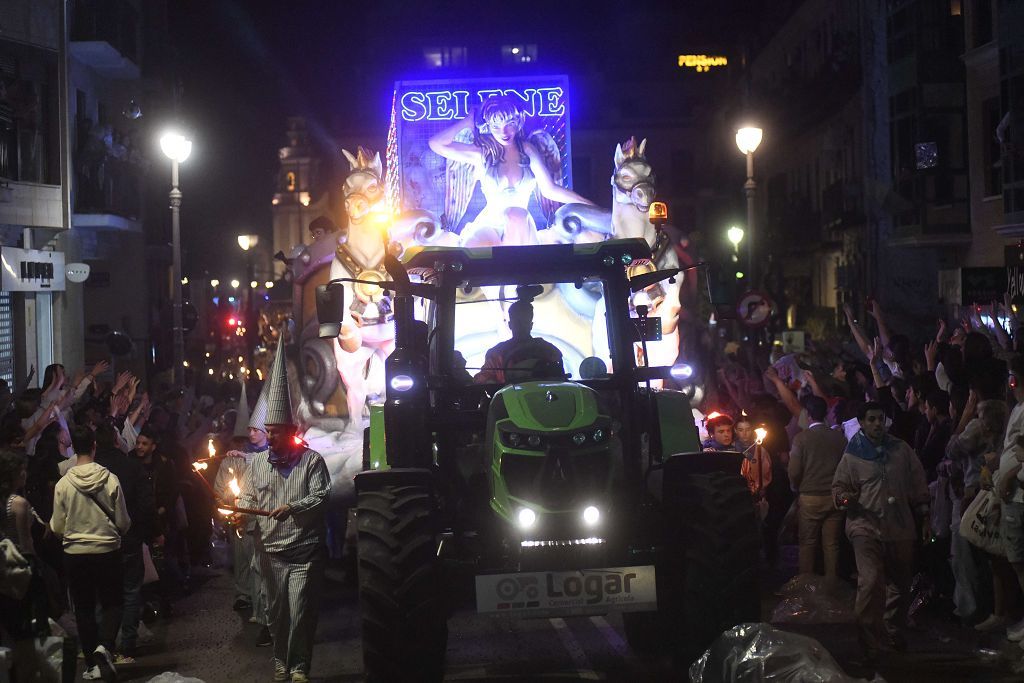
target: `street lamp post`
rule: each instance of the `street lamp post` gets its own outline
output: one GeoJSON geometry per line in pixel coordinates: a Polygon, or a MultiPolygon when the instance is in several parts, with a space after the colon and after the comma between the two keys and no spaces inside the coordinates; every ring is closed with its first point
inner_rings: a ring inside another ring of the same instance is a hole
{"type": "Polygon", "coordinates": [[[191,152],[192,142],[179,133],[167,132],[160,138],[161,151],[172,161],[171,189],[169,194],[172,217],[172,246],[174,295],[173,304],[173,356],[172,379],[176,387],[181,387],[184,383],[184,335],[182,315],[183,294],[182,287],[180,229],[180,210],[182,195],[179,185],[178,165],[187,159],[191,152]]]}
{"type": "Polygon", "coordinates": [[[753,155],[762,140],[763,132],[761,128],[753,127],[743,127],[736,131],[736,143],[738,148],[746,157],[746,179],[744,186],[747,204],[747,225],[745,235],[747,241],[748,263],[748,269],[751,285],[756,287],[758,283],[758,271],[756,267],[755,252],[756,231],[755,226],[755,202],[756,184],[753,177],[753,155]]]}
{"type": "Polygon", "coordinates": [[[241,249],[246,252],[247,278],[250,284],[245,315],[246,325],[245,343],[248,356],[248,362],[251,369],[255,364],[254,354],[257,329],[255,296],[258,283],[255,278],[254,250],[259,241],[259,236],[254,234],[237,235],[237,241],[241,249]]]}

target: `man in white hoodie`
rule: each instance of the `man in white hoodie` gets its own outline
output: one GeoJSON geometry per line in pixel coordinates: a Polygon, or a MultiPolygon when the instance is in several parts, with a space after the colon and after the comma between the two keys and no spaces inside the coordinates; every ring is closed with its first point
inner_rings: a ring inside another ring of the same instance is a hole
{"type": "Polygon", "coordinates": [[[123,603],[123,568],[121,554],[121,538],[128,530],[131,523],[118,477],[94,462],[96,443],[93,431],[88,426],[79,426],[72,431],[72,445],[77,455],[76,463],[57,484],[54,493],[54,506],[50,526],[54,533],[63,537],[63,557],[81,643],[86,662],[85,680],[115,680],[116,676],[112,660],[115,639],[121,622],[123,603]],[[100,611],[99,624],[96,613],[97,603],[100,611]]]}

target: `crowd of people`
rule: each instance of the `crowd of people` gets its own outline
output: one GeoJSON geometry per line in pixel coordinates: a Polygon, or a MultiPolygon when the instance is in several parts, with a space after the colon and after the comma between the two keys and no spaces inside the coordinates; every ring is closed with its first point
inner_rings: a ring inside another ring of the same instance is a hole
{"type": "Polygon", "coordinates": [[[117,667],[133,664],[139,649],[156,647],[146,623],[174,617],[174,603],[192,589],[192,567],[210,566],[213,533],[222,533],[231,547],[235,608],[261,627],[254,645],[271,647],[273,680],[307,683],[318,614],[318,591],[324,577],[327,538],[326,511],[330,480],[325,461],[299,438],[291,406],[281,344],[267,381],[250,383],[260,396],[250,410],[246,382],[212,383],[197,389],[178,390],[164,384],[153,399],[131,372],[113,373],[105,361],[70,378],[61,364],[47,367],[40,389],[0,387],[0,611],[0,646],[12,648],[14,682],[35,681],[40,668],[53,664],[37,651],[47,638],[73,623],[86,680],[117,680],[117,667]]]}
{"type": "MultiPolygon", "coordinates": [[[[704,448],[742,453],[742,471],[759,515],[766,563],[776,565],[788,533],[798,547],[798,573],[822,575],[825,586],[856,583],[855,615],[864,652],[872,660],[906,648],[904,634],[913,590],[969,628],[1024,642],[1024,333],[1006,331],[1017,318],[1011,306],[977,309],[953,327],[940,322],[934,337],[922,343],[893,332],[879,305],[872,304],[863,323],[846,309],[847,336],[810,344],[799,354],[752,344],[722,344],[714,375],[705,385],[704,448]]],[[[308,681],[317,616],[317,593],[324,577],[327,496],[331,485],[323,459],[298,438],[284,379],[271,373],[251,411],[244,382],[181,391],[164,384],[151,394],[139,391],[140,379],[100,363],[71,377],[60,364],[45,368],[41,389],[0,387],[0,539],[7,539],[0,593],[0,618],[5,646],[13,646],[16,680],[33,680],[34,644],[62,616],[73,615],[87,680],[111,680],[146,644],[148,621],[173,618],[175,601],[190,590],[190,568],[210,562],[211,535],[219,528],[231,546],[234,577],[234,608],[261,626],[256,645],[272,647],[274,681],[308,681]],[[19,556],[28,570],[17,574],[19,556]]]]}
{"type": "Polygon", "coordinates": [[[777,346],[770,356],[758,357],[755,346],[722,345],[715,380],[708,383],[705,405],[716,408],[704,418],[705,448],[743,452],[743,472],[762,515],[765,557],[769,564],[777,563],[780,538],[796,536],[801,574],[823,574],[826,586],[846,579],[857,584],[854,612],[864,653],[872,660],[906,649],[905,629],[912,595],[969,628],[982,632],[999,632],[1024,647],[1024,489],[1024,331],[1011,304],[972,308],[954,327],[939,320],[935,335],[926,341],[895,333],[877,302],[867,306],[868,320],[858,321],[851,307],[844,310],[848,334],[829,342],[809,343],[803,352],[783,354],[777,346]],[[764,431],[755,437],[749,425],[760,425],[764,431]]]}
{"type": "Polygon", "coordinates": [[[224,453],[233,432],[235,411],[227,408],[237,398],[238,384],[212,387],[201,397],[164,386],[152,395],[139,391],[140,380],[130,372],[113,373],[105,361],[72,376],[59,364],[45,368],[41,389],[0,387],[0,537],[11,540],[31,570],[28,590],[0,591],[0,621],[4,644],[13,648],[16,680],[35,680],[35,667],[41,665],[33,643],[51,634],[51,624],[72,613],[85,664],[84,679],[111,679],[117,666],[133,663],[138,648],[153,636],[145,623],[172,618],[174,602],[190,590],[191,568],[209,563],[214,502],[194,473],[192,461],[212,443],[224,453]]]}

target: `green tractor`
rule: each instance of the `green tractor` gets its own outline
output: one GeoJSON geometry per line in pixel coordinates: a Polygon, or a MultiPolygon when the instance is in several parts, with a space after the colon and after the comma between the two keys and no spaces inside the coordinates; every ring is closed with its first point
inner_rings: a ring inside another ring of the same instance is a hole
{"type": "MultiPolygon", "coordinates": [[[[645,241],[636,238],[591,244],[459,249],[426,246],[385,262],[391,281],[367,283],[391,290],[396,327],[396,348],[386,362],[387,385],[385,405],[372,411],[364,449],[364,470],[356,476],[359,586],[365,668],[368,681],[442,680],[450,613],[473,602],[477,612],[528,618],[622,613],[627,641],[639,652],[670,652],[678,666],[687,667],[725,628],[759,619],[758,524],[736,453],[702,452],[687,394],[651,388],[651,382],[671,377],[672,368],[638,366],[649,342],[660,339],[660,320],[638,305],[631,316],[630,295],[678,275],[677,269],[650,272],[651,251],[645,241]],[[457,334],[508,300],[528,301],[560,288],[603,298],[608,340],[606,357],[583,360],[578,379],[549,364],[507,357],[504,383],[474,382],[456,345],[457,334]],[[628,278],[627,270],[648,272],[628,278]]],[[[345,305],[341,279],[320,287],[316,295],[321,337],[337,336],[345,305]]]]}

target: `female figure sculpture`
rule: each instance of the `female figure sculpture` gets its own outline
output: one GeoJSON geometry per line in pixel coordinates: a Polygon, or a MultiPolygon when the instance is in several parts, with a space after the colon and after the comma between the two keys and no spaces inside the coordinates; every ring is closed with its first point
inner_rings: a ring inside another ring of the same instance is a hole
{"type": "Polygon", "coordinates": [[[551,166],[558,170],[557,149],[546,143],[547,133],[540,129],[527,137],[524,132],[525,115],[511,97],[495,96],[485,100],[480,108],[480,120],[475,108],[463,119],[435,134],[429,141],[430,149],[449,161],[449,179],[446,200],[455,194],[455,214],[459,219],[477,182],[487,202],[485,208],[461,231],[462,246],[526,245],[538,243],[537,228],[528,210],[530,198],[537,191],[539,199],[560,203],[592,203],[556,182],[551,166]],[[471,141],[467,141],[464,132],[471,131],[471,141]]]}

